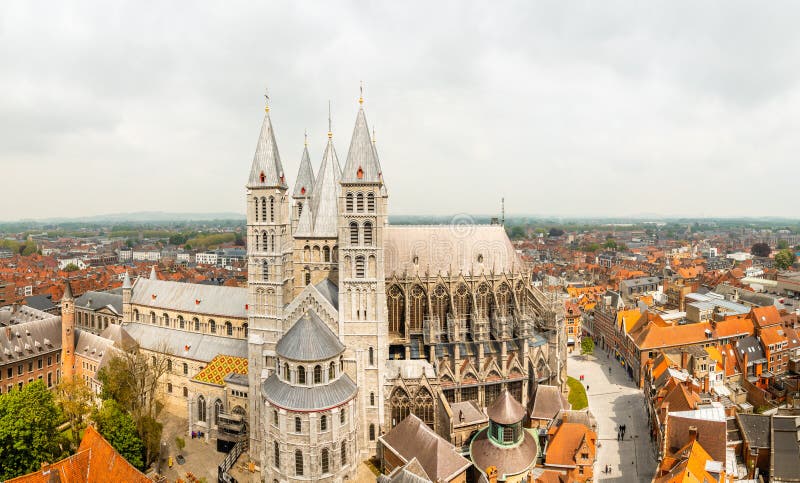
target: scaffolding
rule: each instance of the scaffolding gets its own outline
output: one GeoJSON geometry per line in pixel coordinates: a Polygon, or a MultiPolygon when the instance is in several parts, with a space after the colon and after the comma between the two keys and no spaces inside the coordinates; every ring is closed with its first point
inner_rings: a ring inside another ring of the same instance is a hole
{"type": "Polygon", "coordinates": [[[467,319],[464,317],[456,317],[449,313],[447,315],[447,330],[448,342],[453,343],[466,341],[467,331],[467,319]]]}
{"type": "Polygon", "coordinates": [[[431,316],[429,315],[424,317],[423,322],[423,342],[425,345],[436,344],[440,343],[442,330],[441,323],[439,316],[437,315],[431,316]]]}
{"type": "Polygon", "coordinates": [[[489,329],[490,323],[487,318],[473,318],[472,331],[472,337],[473,341],[477,342],[481,342],[489,340],[489,329]]]}

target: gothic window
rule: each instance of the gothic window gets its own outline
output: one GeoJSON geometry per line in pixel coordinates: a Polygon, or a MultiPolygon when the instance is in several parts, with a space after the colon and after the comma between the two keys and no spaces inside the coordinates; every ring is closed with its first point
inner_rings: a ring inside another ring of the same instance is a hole
{"type": "Polygon", "coordinates": [[[442,284],[435,286],[432,296],[432,306],[433,316],[437,317],[441,328],[444,328],[447,318],[447,314],[450,308],[450,303],[448,291],[442,284]]]}
{"type": "Polygon", "coordinates": [[[274,466],[279,469],[280,467],[280,450],[279,445],[277,441],[275,441],[274,444],[274,466]]]}
{"type": "Polygon", "coordinates": [[[371,213],[375,213],[375,198],[374,193],[368,193],[367,196],[367,211],[371,213]]]}
{"type": "Polygon", "coordinates": [[[497,294],[497,305],[496,309],[498,314],[502,316],[506,316],[511,314],[512,299],[511,292],[509,287],[507,283],[503,283],[498,287],[497,294]]]}
{"type": "Polygon", "coordinates": [[[295,417],[294,424],[294,428],[296,433],[300,433],[302,430],[302,425],[301,420],[299,417],[295,417]]]}
{"type": "Polygon", "coordinates": [[[322,382],[322,369],[320,365],[316,365],[314,368],[313,377],[314,384],[321,384],[322,382]]]}
{"type": "Polygon", "coordinates": [[[394,427],[407,417],[410,412],[410,400],[406,391],[401,388],[396,388],[392,393],[390,400],[392,409],[392,427],[394,427]]]}
{"type": "Polygon", "coordinates": [[[369,399],[369,405],[371,406],[375,406],[375,396],[374,392],[370,392],[369,399]]]}
{"type": "Polygon", "coordinates": [[[431,394],[425,387],[420,387],[415,395],[414,402],[413,413],[432,429],[434,424],[434,402],[431,394]]]}
{"type": "Polygon", "coordinates": [[[268,236],[266,232],[263,232],[261,238],[262,238],[261,249],[263,251],[267,251],[269,250],[268,241],[268,236]]]}
{"type": "Polygon", "coordinates": [[[214,404],[214,424],[217,425],[219,424],[219,416],[222,411],[222,404],[221,400],[217,399],[214,404]]]}
{"type": "Polygon", "coordinates": [[[185,321],[183,317],[179,315],[178,318],[178,322],[180,330],[181,329],[185,329],[185,321]]]}
{"type": "Polygon", "coordinates": [[[357,193],[356,198],[356,211],[359,212],[363,212],[364,210],[364,200],[363,193],[357,193]]]}
{"type": "Polygon", "coordinates": [[[373,245],[373,227],[371,222],[367,221],[364,224],[364,245],[371,246],[373,245]]]}
{"type": "Polygon", "coordinates": [[[511,395],[518,401],[522,401],[522,381],[517,381],[508,383],[508,389],[511,395]]]}
{"type": "Polygon", "coordinates": [[[355,278],[365,278],[365,260],[363,256],[357,256],[355,259],[355,278]]]}
{"type": "Polygon", "coordinates": [[[303,471],[303,456],[301,451],[296,449],[295,454],[295,474],[298,476],[303,476],[304,472],[303,471]]]}
{"type": "Polygon", "coordinates": [[[331,362],[329,366],[328,377],[329,375],[329,381],[332,381],[335,377],[335,363],[333,362],[331,362]]]}
{"type": "Polygon", "coordinates": [[[374,441],[375,439],[375,426],[374,424],[370,424],[369,429],[369,439],[370,441],[374,441]]]}
{"type": "Polygon", "coordinates": [[[347,193],[346,198],[346,212],[353,212],[353,194],[351,193],[347,193]]]}
{"type": "Polygon", "coordinates": [[[262,197],[261,200],[261,221],[264,222],[267,220],[266,211],[267,208],[266,199],[262,197]]]}
{"type": "Polygon", "coordinates": [[[305,369],[303,366],[299,366],[298,369],[298,383],[301,384],[305,384],[306,382],[306,378],[305,369]]]}
{"type": "Polygon", "coordinates": [[[478,399],[478,386],[473,386],[471,387],[466,387],[461,389],[461,401],[468,401],[472,400],[477,401],[478,399]]]}
{"type": "Polygon", "coordinates": [[[329,473],[329,451],[327,448],[323,448],[321,452],[321,465],[322,473],[324,474],[329,473]]]}
{"type": "Polygon", "coordinates": [[[476,314],[479,319],[488,319],[490,313],[491,297],[493,296],[487,283],[482,283],[478,288],[476,292],[476,314]]]}
{"type": "Polygon", "coordinates": [[[200,396],[199,396],[197,400],[198,406],[198,420],[202,422],[206,422],[206,408],[205,399],[202,395],[200,396]]]}
{"type": "Polygon", "coordinates": [[[347,442],[343,441],[341,443],[341,463],[342,467],[346,466],[347,462],[347,458],[346,443],[347,442]]]}
{"type": "MultiPolygon", "coordinates": [[[[486,385],[484,389],[485,393],[485,404],[488,408],[496,399],[499,395],[501,390],[501,384],[490,384],[486,385]]],[[[493,373],[490,377],[497,374],[493,373]]]]}
{"type": "Polygon", "coordinates": [[[354,221],[353,221],[349,224],[350,234],[350,244],[353,245],[358,245],[359,239],[359,233],[358,223],[354,221]]]}
{"type": "Polygon", "coordinates": [[[464,317],[468,317],[471,311],[471,295],[466,285],[462,283],[456,290],[454,297],[454,311],[456,316],[464,318],[464,317]]]}
{"type": "Polygon", "coordinates": [[[306,245],[303,250],[303,261],[307,262],[311,261],[311,251],[310,246],[306,245]]]}
{"type": "Polygon", "coordinates": [[[231,336],[233,335],[232,325],[231,322],[227,321],[225,323],[226,335],[231,336]]]}
{"type": "Polygon", "coordinates": [[[266,282],[269,278],[269,266],[268,261],[264,260],[262,264],[262,280],[266,282]]]}
{"type": "Polygon", "coordinates": [[[212,333],[216,333],[216,322],[212,319],[213,320],[209,320],[210,332],[212,333]]]}
{"type": "Polygon", "coordinates": [[[390,333],[395,334],[401,337],[405,337],[405,299],[401,288],[398,285],[394,284],[387,289],[387,296],[389,331],[390,333]]]}
{"type": "Polygon", "coordinates": [[[374,352],[374,348],[373,347],[369,347],[368,354],[369,364],[370,366],[374,366],[375,364],[374,352]]]}
{"type": "Polygon", "coordinates": [[[327,416],[325,415],[321,415],[320,420],[320,424],[319,422],[320,428],[320,432],[327,431],[327,416]]]}
{"type": "Polygon", "coordinates": [[[275,251],[275,235],[276,234],[272,233],[270,235],[270,246],[272,251],[275,251]]]}
{"type": "Polygon", "coordinates": [[[410,299],[409,328],[411,332],[418,332],[422,330],[423,326],[423,322],[426,314],[425,312],[427,304],[425,290],[419,285],[414,285],[410,291],[410,299]]]}
{"type": "Polygon", "coordinates": [[[330,262],[331,258],[330,247],[326,246],[325,245],[322,249],[323,257],[323,261],[326,262],[330,262]]]}
{"type": "Polygon", "coordinates": [[[270,211],[269,216],[269,220],[270,222],[274,222],[274,214],[275,216],[274,209],[274,197],[270,197],[269,200],[269,209],[270,211]]]}

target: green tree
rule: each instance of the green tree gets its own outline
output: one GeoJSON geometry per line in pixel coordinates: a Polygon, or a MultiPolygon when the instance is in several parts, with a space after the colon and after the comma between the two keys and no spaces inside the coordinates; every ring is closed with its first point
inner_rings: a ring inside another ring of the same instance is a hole
{"type": "Polygon", "coordinates": [[[20,390],[15,390],[0,397],[0,478],[4,480],[38,470],[43,462],[50,462],[58,460],[64,455],[57,429],[60,417],[59,411],[55,403],[53,394],[47,390],[42,380],[27,384],[20,390]]]}
{"type": "Polygon", "coordinates": [[[79,268],[76,264],[72,263],[70,263],[66,265],[64,269],[65,272],[70,272],[77,271],[80,269],[79,268]]]}
{"type": "Polygon", "coordinates": [[[783,240],[778,240],[777,245],[777,249],[780,250],[786,249],[789,248],[789,245],[787,240],[785,240],[781,239],[783,240]]]}
{"type": "Polygon", "coordinates": [[[791,267],[794,263],[796,257],[794,252],[789,249],[783,249],[776,253],[774,260],[776,268],[780,270],[786,270],[791,267]]]}
{"type": "Polygon", "coordinates": [[[548,236],[551,237],[558,237],[564,235],[564,230],[557,228],[554,227],[549,229],[548,236]]]}
{"type": "Polygon", "coordinates": [[[767,257],[771,254],[771,249],[768,244],[761,242],[754,244],[751,248],[751,254],[755,256],[762,257],[767,257]]]}
{"type": "Polygon", "coordinates": [[[139,469],[144,469],[144,445],[140,437],[135,423],[132,417],[114,400],[105,400],[100,409],[95,412],[93,418],[97,424],[98,431],[126,460],[139,469]]]}
{"type": "Polygon", "coordinates": [[[589,355],[593,354],[594,348],[594,343],[592,337],[583,337],[581,341],[581,351],[582,355],[589,355]]]}
{"type": "Polygon", "coordinates": [[[24,244],[24,245],[20,247],[21,251],[21,255],[25,256],[29,256],[33,254],[37,253],[37,247],[35,243],[31,239],[24,244]]]}
{"type": "Polygon", "coordinates": [[[608,249],[616,250],[618,247],[616,240],[610,239],[605,242],[603,246],[608,249]]]}
{"type": "Polygon", "coordinates": [[[59,407],[70,426],[72,439],[69,441],[73,450],[76,450],[80,444],[81,432],[86,427],[86,419],[90,412],[93,406],[93,394],[81,379],[75,378],[71,380],[64,380],[56,387],[56,399],[59,407]]]}

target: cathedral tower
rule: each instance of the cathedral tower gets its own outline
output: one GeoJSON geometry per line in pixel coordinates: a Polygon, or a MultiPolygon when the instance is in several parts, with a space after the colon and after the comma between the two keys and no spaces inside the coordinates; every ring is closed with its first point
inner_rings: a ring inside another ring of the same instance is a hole
{"type": "Polygon", "coordinates": [[[292,273],[290,219],[290,204],[287,185],[276,142],[267,104],[247,186],[247,235],[248,281],[247,309],[248,319],[249,386],[251,455],[260,455],[264,450],[261,433],[258,429],[260,418],[260,388],[263,370],[273,368],[266,360],[274,356],[275,345],[283,333],[283,308],[291,296],[292,273]]]}
{"type": "Polygon", "coordinates": [[[300,217],[305,209],[309,208],[308,204],[312,195],[315,178],[309,155],[307,138],[306,138],[296,181],[292,196],[295,202],[292,217],[292,232],[296,229],[300,217]]]}
{"type": "Polygon", "coordinates": [[[362,96],[345,166],[342,173],[339,197],[339,303],[340,333],[347,348],[351,364],[348,368],[359,387],[359,416],[364,423],[360,428],[359,447],[363,456],[374,454],[377,440],[381,430],[379,422],[384,420],[383,410],[384,404],[383,386],[385,367],[383,363],[388,359],[384,261],[384,232],[388,223],[387,210],[387,194],[378,157],[370,135],[363,106],[362,96]]]}
{"type": "Polygon", "coordinates": [[[75,311],[73,294],[68,280],[65,284],[64,293],[61,300],[62,343],[62,355],[61,359],[62,363],[62,379],[69,382],[74,376],[74,369],[75,361],[74,350],[75,346],[74,325],[74,317],[75,311]]]}

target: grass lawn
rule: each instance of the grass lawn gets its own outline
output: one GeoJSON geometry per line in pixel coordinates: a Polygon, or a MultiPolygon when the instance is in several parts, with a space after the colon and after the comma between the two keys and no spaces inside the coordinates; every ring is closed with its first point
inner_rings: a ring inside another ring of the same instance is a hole
{"type": "Polygon", "coordinates": [[[568,401],[572,406],[572,410],[578,410],[588,407],[588,401],[584,385],[578,380],[568,376],[567,382],[569,389],[568,401]]]}

